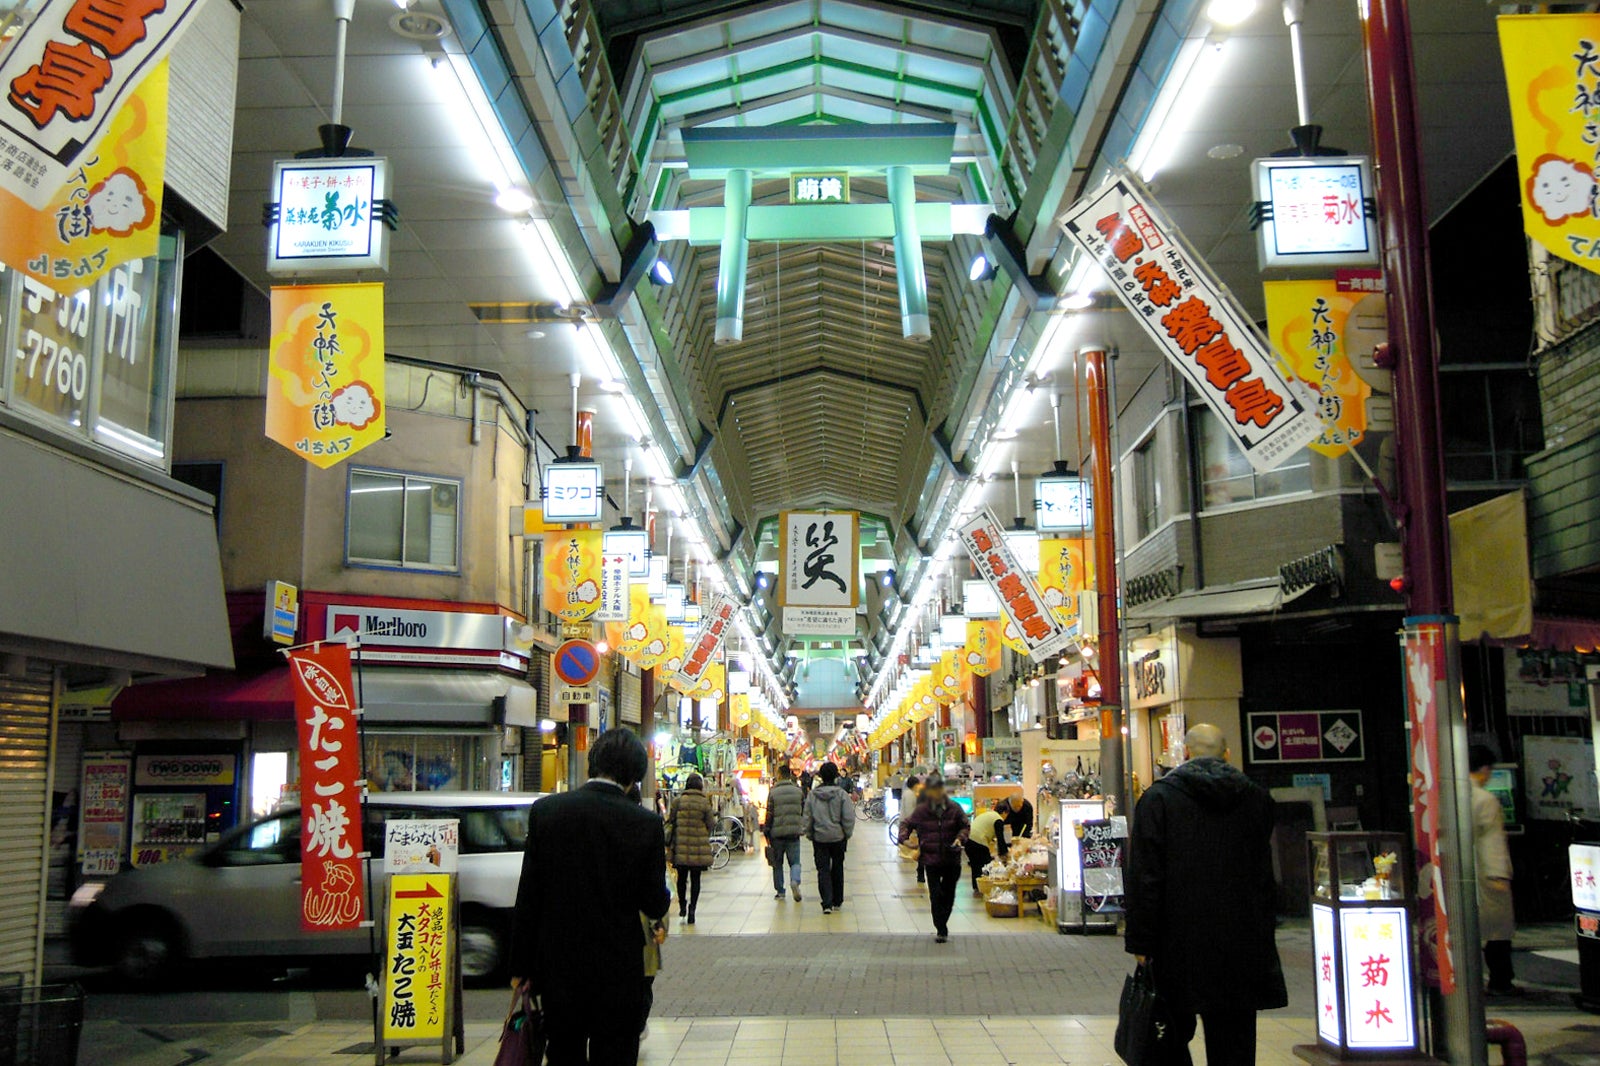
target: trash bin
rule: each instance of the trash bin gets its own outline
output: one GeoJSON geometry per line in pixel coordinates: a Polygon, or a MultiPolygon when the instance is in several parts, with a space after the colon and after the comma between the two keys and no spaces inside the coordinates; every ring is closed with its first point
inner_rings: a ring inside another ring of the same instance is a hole
{"type": "Polygon", "coordinates": [[[18,975],[0,975],[0,1066],[76,1066],[84,1012],[84,995],[81,987],[74,983],[22,986],[18,975]]]}

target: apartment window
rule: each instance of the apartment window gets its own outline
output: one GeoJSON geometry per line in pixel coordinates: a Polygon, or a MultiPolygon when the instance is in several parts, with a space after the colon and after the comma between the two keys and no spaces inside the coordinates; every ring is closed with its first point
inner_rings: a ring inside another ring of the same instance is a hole
{"type": "Polygon", "coordinates": [[[1209,409],[1197,410],[1203,505],[1210,508],[1309,491],[1312,487],[1309,451],[1301,448],[1274,471],[1257,474],[1229,431],[1209,409]]]}
{"type": "Polygon", "coordinates": [[[1151,534],[1160,524],[1161,505],[1160,488],[1156,467],[1158,457],[1155,450],[1156,438],[1152,435],[1134,450],[1132,458],[1135,493],[1136,523],[1136,535],[1139,540],[1151,534]]]}
{"type": "Polygon", "coordinates": [[[458,569],[459,481],[358,469],[350,473],[348,508],[348,537],[347,558],[350,563],[446,571],[458,569]]]}

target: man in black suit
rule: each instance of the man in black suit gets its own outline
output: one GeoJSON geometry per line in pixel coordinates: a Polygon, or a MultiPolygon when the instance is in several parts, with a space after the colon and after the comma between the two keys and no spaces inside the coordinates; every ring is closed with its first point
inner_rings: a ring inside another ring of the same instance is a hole
{"type": "Polygon", "coordinates": [[[661,819],[626,798],[627,791],[644,779],[648,757],[641,739],[625,728],[612,728],[596,739],[587,756],[590,781],[578,790],[542,799],[531,808],[523,868],[516,905],[510,964],[514,983],[525,983],[542,999],[550,1066],[573,1066],[590,1063],[617,1066],[638,1063],[640,1027],[624,1022],[642,1017],[645,990],[643,914],[654,921],[665,916],[671,900],[666,881],[664,832],[661,819]]]}

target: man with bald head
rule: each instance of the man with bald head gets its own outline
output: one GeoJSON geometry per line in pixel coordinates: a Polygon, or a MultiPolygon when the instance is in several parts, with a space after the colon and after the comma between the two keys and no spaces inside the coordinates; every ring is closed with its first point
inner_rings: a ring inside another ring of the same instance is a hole
{"type": "Polygon", "coordinates": [[[1254,1066],[1257,1011],[1287,1006],[1287,994],[1274,936],[1278,894],[1273,875],[1270,843],[1274,822],[1273,802],[1268,793],[1227,762],[1227,739],[1217,726],[1199,723],[1185,735],[1186,762],[1151,785],[1137,805],[1132,823],[1126,886],[1126,950],[1149,966],[1178,1046],[1173,1066],[1189,1066],[1188,1045],[1203,1022],[1208,1066],[1254,1066]]]}

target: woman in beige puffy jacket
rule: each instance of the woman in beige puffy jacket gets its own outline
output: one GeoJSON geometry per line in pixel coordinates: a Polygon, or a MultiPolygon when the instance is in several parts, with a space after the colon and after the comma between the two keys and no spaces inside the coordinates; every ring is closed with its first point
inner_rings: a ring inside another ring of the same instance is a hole
{"type": "Polygon", "coordinates": [[[667,819],[667,831],[670,861],[677,871],[677,891],[680,917],[690,925],[695,924],[695,912],[700,894],[702,873],[712,864],[711,836],[717,821],[709,797],[705,794],[703,778],[698,774],[692,774],[687,778],[683,791],[673,803],[667,819]]]}

